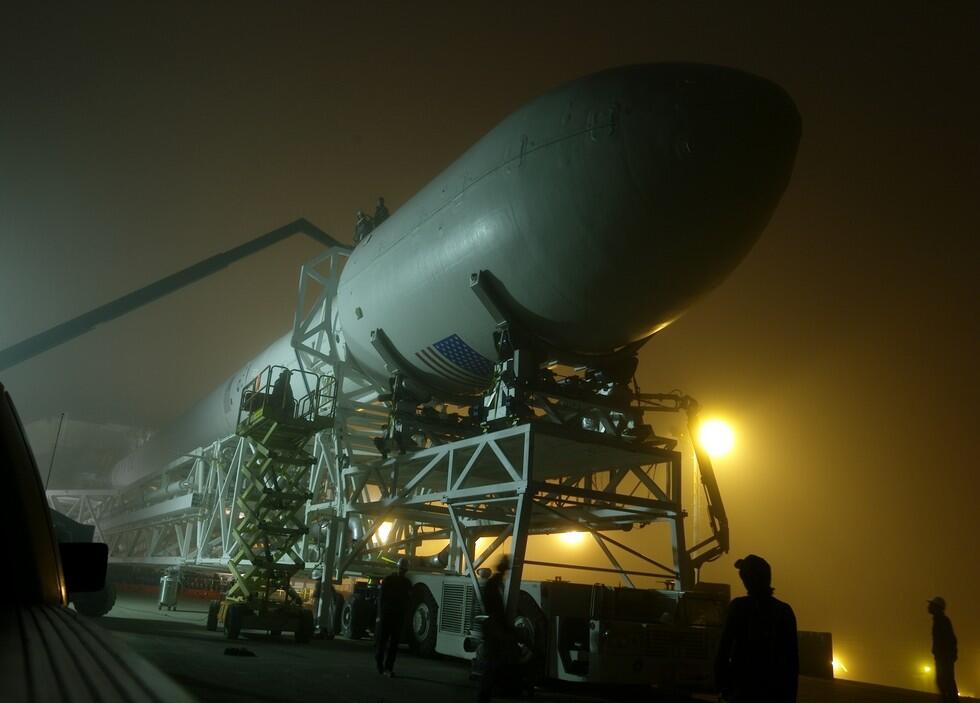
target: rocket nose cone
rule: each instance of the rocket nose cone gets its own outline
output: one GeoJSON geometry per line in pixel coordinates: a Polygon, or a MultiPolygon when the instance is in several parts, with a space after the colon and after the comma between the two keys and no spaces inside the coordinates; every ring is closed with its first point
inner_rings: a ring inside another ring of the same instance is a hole
{"type": "Polygon", "coordinates": [[[715,286],[744,257],[766,225],[789,180],[801,132],[801,118],[793,102],[782,88],[767,80],[732,69],[697,65],[652,66],[623,121],[626,157],[637,198],[637,210],[628,226],[629,245],[649,267],[654,260],[671,262],[670,270],[661,279],[663,288],[653,294],[668,300],[668,291],[688,291],[689,295],[676,309],[715,286]]]}
{"type": "Polygon", "coordinates": [[[765,79],[734,71],[720,69],[707,75],[703,74],[680,81],[675,96],[675,111],[678,118],[670,136],[676,175],[683,175],[682,184],[690,188],[695,184],[711,188],[711,194],[721,197],[726,193],[770,193],[777,200],[788,180],[801,132],[801,118],[792,100],[781,87],[765,79]]]}
{"type": "Polygon", "coordinates": [[[652,78],[647,100],[638,102],[627,136],[631,165],[638,186],[648,194],[654,207],[681,208],[690,217],[689,207],[698,203],[722,213],[737,201],[745,209],[764,210],[773,206],[787,184],[801,131],[801,118],[792,100],[781,87],[765,79],[732,69],[695,65],[662,66],[652,78]]]}

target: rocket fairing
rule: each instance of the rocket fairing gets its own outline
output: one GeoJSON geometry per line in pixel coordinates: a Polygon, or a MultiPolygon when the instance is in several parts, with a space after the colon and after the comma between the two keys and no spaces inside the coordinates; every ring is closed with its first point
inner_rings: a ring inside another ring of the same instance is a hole
{"type": "MultiPolygon", "coordinates": [[[[390,371],[372,343],[372,333],[381,330],[414,376],[446,395],[477,392],[488,382],[496,356],[493,337],[496,322],[470,288],[471,275],[485,270],[492,274],[517,321],[554,348],[579,354],[607,354],[662,330],[700,296],[717,286],[748,252],[768,222],[789,179],[801,131],[801,119],[789,95],[775,83],[737,70],[697,64],[649,64],[614,68],[567,83],[538,98],[507,117],[357,245],[342,272],[331,316],[347,357],[367,375],[383,385],[390,371]]],[[[240,386],[269,363],[295,364],[288,334],[113,470],[113,483],[123,486],[158,470],[174,457],[234,432],[240,386]]]]}

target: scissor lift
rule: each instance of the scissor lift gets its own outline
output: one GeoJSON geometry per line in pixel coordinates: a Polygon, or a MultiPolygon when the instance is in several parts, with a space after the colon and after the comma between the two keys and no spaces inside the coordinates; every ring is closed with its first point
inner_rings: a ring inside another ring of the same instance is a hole
{"type": "Polygon", "coordinates": [[[296,642],[309,641],[313,631],[312,612],[302,607],[302,599],[290,585],[292,576],[306,567],[298,546],[306,532],[305,507],[311,497],[308,487],[310,467],[316,462],[306,447],[317,433],[333,425],[336,390],[333,377],[271,365],[263,370],[242,392],[237,433],[253,443],[255,451],[251,460],[243,466],[241,490],[234,507],[241,517],[233,531],[236,547],[227,565],[234,580],[225,598],[210,604],[207,626],[212,631],[221,625],[228,639],[237,639],[243,630],[264,630],[276,635],[284,631],[293,631],[296,642]],[[293,389],[302,389],[298,400],[293,389]]]}

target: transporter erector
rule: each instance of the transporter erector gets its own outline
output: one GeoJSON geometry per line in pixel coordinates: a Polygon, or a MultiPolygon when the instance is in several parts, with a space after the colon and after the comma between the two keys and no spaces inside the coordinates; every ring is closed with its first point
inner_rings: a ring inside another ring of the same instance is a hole
{"type": "MultiPolygon", "coordinates": [[[[470,289],[472,274],[488,271],[502,300],[539,346],[596,363],[625,348],[634,348],[662,329],[733,270],[763,231],[788,181],[800,134],[800,117],[785,90],[767,80],[731,69],[703,65],[653,64],[610,69],[563,85],[512,113],[377,228],[349,255],[330,313],[341,356],[383,387],[392,371],[371,339],[380,328],[404,365],[437,396],[475,395],[488,385],[497,356],[494,339],[497,321],[470,289]]],[[[162,462],[234,431],[241,389],[265,366],[296,364],[289,332],[113,470],[113,483],[121,487],[159,470],[162,462]]]]}
{"type": "Polygon", "coordinates": [[[235,579],[228,597],[213,604],[207,624],[235,639],[243,629],[292,630],[301,641],[313,634],[361,636],[371,629],[374,591],[365,578],[381,575],[402,555],[412,560],[413,595],[406,639],[419,652],[471,656],[478,650],[484,568],[494,554],[507,553],[514,565],[507,580],[507,602],[538,677],[709,687],[712,656],[727,592],[700,581],[700,567],[728,550],[728,521],[708,458],[694,440],[710,535],[687,543],[680,440],[657,435],[645,418],[649,412],[685,412],[694,431],[698,405],[683,393],[642,394],[633,383],[637,350],[734,269],[765,228],[789,179],[800,135],[800,117],[786,91],[764,79],[736,70],[696,64],[650,64],[610,69],[560,86],[512,113],[353,248],[334,245],[304,267],[293,329],[112,470],[118,494],[101,523],[116,562],[229,567],[235,579]],[[619,576],[624,588],[522,579],[523,564],[564,569],[565,563],[526,560],[527,538],[571,530],[586,532],[609,560],[610,568],[580,567],[619,576]],[[650,523],[668,526],[670,556],[662,560],[610,535],[650,523]],[[319,582],[311,623],[291,582],[315,566],[319,582]],[[639,579],[660,580],[661,588],[636,588],[639,579]],[[437,541],[446,545],[434,554],[422,548],[437,541]],[[623,567],[625,557],[646,565],[623,567]]]}

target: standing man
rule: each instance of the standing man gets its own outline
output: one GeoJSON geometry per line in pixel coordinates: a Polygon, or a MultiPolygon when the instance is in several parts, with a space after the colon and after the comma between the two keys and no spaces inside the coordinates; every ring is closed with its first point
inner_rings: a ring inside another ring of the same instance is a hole
{"type": "Polygon", "coordinates": [[[378,197],[377,203],[373,219],[373,224],[375,228],[381,225],[389,216],[389,212],[385,205],[383,197],[378,197]]]}
{"type": "Polygon", "coordinates": [[[502,682],[514,659],[511,655],[515,644],[512,628],[507,618],[504,588],[504,579],[510,568],[508,556],[503,556],[497,566],[495,572],[488,580],[483,589],[484,608],[487,618],[483,626],[483,652],[485,657],[484,666],[478,691],[477,703],[489,703],[496,685],[502,682]]]}
{"type": "Polygon", "coordinates": [[[406,576],[409,564],[407,557],[401,557],[398,562],[398,570],[384,578],[381,585],[377,611],[378,615],[376,626],[376,663],[379,674],[393,678],[393,668],[407,612],[412,584],[406,576]]]}
{"type": "Polygon", "coordinates": [[[955,703],[958,699],[958,689],[955,681],[954,664],[958,657],[957,642],[950,619],[945,613],[946,605],[944,598],[937,596],[928,602],[928,612],[933,616],[932,635],[932,650],[935,660],[936,683],[942,703],[955,703]]]}
{"type": "Polygon", "coordinates": [[[365,239],[372,229],[373,229],[371,221],[362,210],[357,210],[355,218],[355,228],[353,242],[355,246],[365,239]]]}
{"type": "Polygon", "coordinates": [[[754,554],[734,562],[749,595],[734,599],[730,604],[716,659],[716,684],[721,691],[723,700],[739,703],[796,703],[799,665],[796,621],[792,608],[787,604],[774,598],[771,583],[771,566],[762,558],[754,554]]]}

